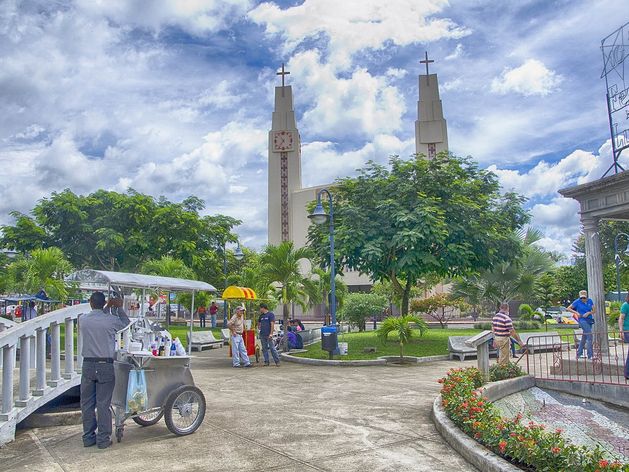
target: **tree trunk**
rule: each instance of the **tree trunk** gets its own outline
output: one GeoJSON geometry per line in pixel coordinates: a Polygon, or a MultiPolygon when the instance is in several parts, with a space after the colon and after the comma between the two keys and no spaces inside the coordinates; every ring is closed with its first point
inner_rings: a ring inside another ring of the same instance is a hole
{"type": "Polygon", "coordinates": [[[400,357],[402,360],[403,356],[403,351],[404,345],[402,341],[400,341],[400,357]]]}
{"type": "Polygon", "coordinates": [[[412,285],[410,281],[407,281],[404,290],[402,298],[401,316],[404,316],[408,314],[409,304],[410,290],[412,285]]]}

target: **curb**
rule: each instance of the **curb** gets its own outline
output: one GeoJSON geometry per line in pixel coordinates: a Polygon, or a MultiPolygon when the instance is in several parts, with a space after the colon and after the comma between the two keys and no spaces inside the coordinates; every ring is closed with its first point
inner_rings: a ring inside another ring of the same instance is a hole
{"type": "Polygon", "coordinates": [[[470,463],[483,472],[521,472],[521,469],[515,466],[498,456],[464,433],[448,418],[441,404],[442,399],[440,394],[434,401],[431,416],[436,429],[449,445],[465,458],[470,463]]]}
{"type": "MultiPolygon", "coordinates": [[[[281,358],[286,361],[307,365],[328,366],[353,367],[394,364],[399,358],[398,356],[385,356],[370,360],[337,360],[313,359],[294,356],[289,353],[282,353],[281,358]]],[[[439,361],[449,360],[449,355],[439,355],[437,356],[420,357],[406,356],[403,358],[408,360],[408,365],[439,361]]]]}
{"type": "Polygon", "coordinates": [[[30,415],[17,425],[21,429],[26,428],[41,428],[61,426],[76,425],[82,424],[81,410],[77,410],[75,411],[53,412],[48,413],[34,414],[36,413],[30,415]]]}
{"type": "MultiPolygon", "coordinates": [[[[447,416],[442,406],[442,398],[440,394],[434,401],[431,416],[436,429],[449,445],[457,451],[470,463],[484,472],[515,472],[521,470],[485,447],[460,430],[447,416]]],[[[535,379],[529,375],[490,383],[478,389],[489,401],[493,402],[512,394],[535,386],[535,379]]]]}

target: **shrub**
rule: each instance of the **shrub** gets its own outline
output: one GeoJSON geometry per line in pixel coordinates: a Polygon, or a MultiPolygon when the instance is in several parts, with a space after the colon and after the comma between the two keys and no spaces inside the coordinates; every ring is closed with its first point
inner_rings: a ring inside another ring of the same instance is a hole
{"type": "Polygon", "coordinates": [[[438,381],[444,385],[441,390],[442,404],[447,415],[461,430],[497,454],[526,470],[583,472],[628,470],[629,464],[606,460],[599,446],[593,447],[575,446],[562,436],[562,431],[558,429],[552,432],[546,431],[544,426],[533,422],[523,423],[521,413],[512,419],[502,418],[499,412],[486,398],[481,396],[477,390],[482,383],[482,377],[478,369],[451,369],[446,376],[438,381]]]}
{"type": "Polygon", "coordinates": [[[381,295],[362,293],[353,293],[346,296],[343,307],[339,313],[339,319],[347,322],[351,325],[358,327],[359,331],[364,331],[365,327],[366,319],[376,316],[382,313],[388,304],[386,297],[381,295]]]}
{"type": "Polygon", "coordinates": [[[542,326],[539,322],[533,321],[517,321],[513,323],[516,330],[527,330],[538,329],[542,326]]]}
{"type": "Polygon", "coordinates": [[[490,367],[489,374],[489,378],[491,382],[496,381],[519,377],[524,375],[524,373],[520,367],[513,363],[509,363],[506,365],[495,364],[490,367]]]}
{"type": "Polygon", "coordinates": [[[526,304],[521,304],[518,309],[519,314],[519,318],[522,320],[531,320],[532,317],[534,313],[534,311],[530,305],[526,304]]]}
{"type": "Polygon", "coordinates": [[[492,323],[490,322],[479,322],[481,323],[476,323],[473,325],[474,329],[485,330],[491,330],[492,328],[492,323]]]}
{"type": "Polygon", "coordinates": [[[620,311],[621,303],[617,301],[612,301],[610,304],[610,312],[607,316],[607,319],[609,326],[617,328],[618,324],[618,319],[620,315],[620,311]]]}

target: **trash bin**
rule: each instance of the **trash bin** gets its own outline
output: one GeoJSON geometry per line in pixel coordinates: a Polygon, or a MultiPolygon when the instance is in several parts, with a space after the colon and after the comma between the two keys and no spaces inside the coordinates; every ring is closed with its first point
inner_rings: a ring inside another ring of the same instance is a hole
{"type": "Polygon", "coordinates": [[[321,334],[322,350],[332,353],[337,350],[338,346],[337,339],[337,330],[336,326],[325,326],[321,328],[321,334]]]}

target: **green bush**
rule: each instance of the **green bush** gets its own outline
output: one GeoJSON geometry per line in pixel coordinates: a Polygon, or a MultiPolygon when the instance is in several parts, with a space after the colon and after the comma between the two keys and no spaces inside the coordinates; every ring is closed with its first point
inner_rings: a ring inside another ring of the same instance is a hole
{"type": "Polygon", "coordinates": [[[607,318],[608,324],[612,327],[616,327],[617,329],[618,323],[618,319],[620,315],[620,312],[621,302],[616,301],[612,301],[610,305],[610,312],[607,316],[607,318]]]}
{"type": "Polygon", "coordinates": [[[532,317],[534,313],[534,311],[530,305],[526,304],[521,304],[518,309],[519,315],[520,320],[531,320],[532,317]]]}
{"type": "Polygon", "coordinates": [[[474,329],[485,330],[491,330],[492,328],[492,323],[490,322],[478,322],[480,323],[476,323],[473,325],[474,329]]]}
{"type": "Polygon", "coordinates": [[[506,365],[495,364],[490,367],[489,373],[489,377],[490,381],[497,381],[501,380],[514,378],[519,377],[524,375],[524,373],[520,367],[513,363],[509,363],[506,365]]]}
{"type": "Polygon", "coordinates": [[[539,322],[533,321],[517,321],[513,323],[516,330],[533,330],[540,329],[541,325],[539,322]]]}
{"type": "Polygon", "coordinates": [[[366,319],[380,315],[388,304],[386,297],[380,295],[367,293],[351,293],[346,298],[343,306],[339,313],[339,319],[348,323],[352,326],[358,327],[359,331],[364,331],[365,327],[366,319]]]}

